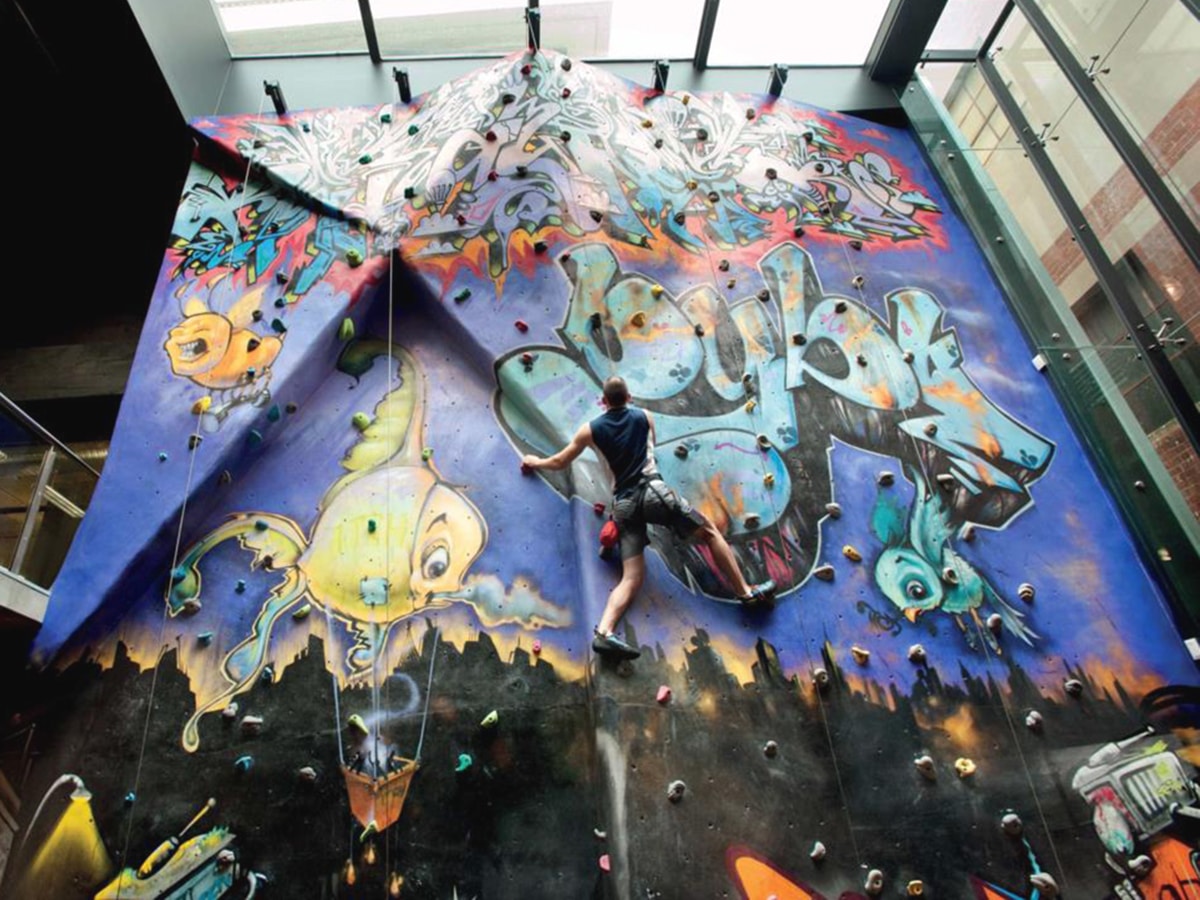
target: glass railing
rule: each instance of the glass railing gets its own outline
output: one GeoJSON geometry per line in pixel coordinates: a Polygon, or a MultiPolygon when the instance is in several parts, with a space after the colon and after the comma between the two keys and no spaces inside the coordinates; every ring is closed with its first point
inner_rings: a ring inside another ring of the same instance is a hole
{"type": "Polygon", "coordinates": [[[57,574],[90,500],[107,452],[107,442],[68,445],[53,436],[6,396],[0,392],[0,566],[40,587],[49,588],[57,574]]]}

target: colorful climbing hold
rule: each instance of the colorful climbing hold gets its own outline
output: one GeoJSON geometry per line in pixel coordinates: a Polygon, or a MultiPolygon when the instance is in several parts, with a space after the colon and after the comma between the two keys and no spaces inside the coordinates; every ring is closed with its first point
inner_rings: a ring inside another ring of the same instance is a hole
{"type": "Polygon", "coordinates": [[[812,575],[817,578],[824,581],[830,582],[834,580],[835,574],[834,567],[830,564],[823,564],[812,570],[812,575]]]}

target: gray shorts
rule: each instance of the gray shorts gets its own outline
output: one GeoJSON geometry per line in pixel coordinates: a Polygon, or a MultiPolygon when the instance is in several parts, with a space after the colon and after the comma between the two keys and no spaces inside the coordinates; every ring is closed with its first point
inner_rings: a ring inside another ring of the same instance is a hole
{"type": "Polygon", "coordinates": [[[669,527],[678,539],[689,541],[708,520],[674,490],[660,480],[651,480],[633,492],[614,501],[613,516],[619,531],[620,556],[622,560],[641,555],[649,543],[647,526],[651,524],[669,527]]]}

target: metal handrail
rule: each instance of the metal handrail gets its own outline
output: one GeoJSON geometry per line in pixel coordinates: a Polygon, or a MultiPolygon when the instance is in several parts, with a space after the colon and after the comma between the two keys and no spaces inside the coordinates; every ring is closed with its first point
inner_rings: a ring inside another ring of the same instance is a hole
{"type": "Polygon", "coordinates": [[[0,392],[0,408],[8,412],[26,428],[50,444],[60,452],[69,457],[76,463],[89,471],[99,479],[100,473],[68,446],[46,429],[19,406],[2,392],[0,392]]]}

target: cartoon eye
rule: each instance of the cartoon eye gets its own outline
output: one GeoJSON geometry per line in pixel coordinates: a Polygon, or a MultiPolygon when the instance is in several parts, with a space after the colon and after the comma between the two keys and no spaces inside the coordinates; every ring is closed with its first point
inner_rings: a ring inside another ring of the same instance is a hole
{"type": "Polygon", "coordinates": [[[906,594],[912,599],[922,599],[926,597],[928,593],[926,586],[919,581],[913,580],[906,585],[906,594]]]}
{"type": "Polygon", "coordinates": [[[422,575],[427,580],[433,581],[443,576],[449,567],[450,557],[448,549],[443,545],[434,545],[423,554],[422,561],[422,575]]]}

